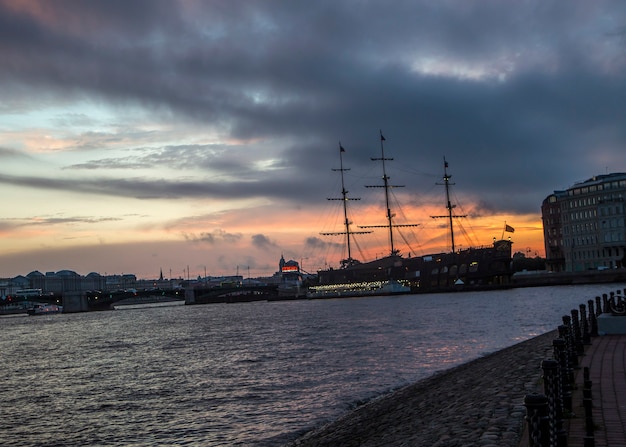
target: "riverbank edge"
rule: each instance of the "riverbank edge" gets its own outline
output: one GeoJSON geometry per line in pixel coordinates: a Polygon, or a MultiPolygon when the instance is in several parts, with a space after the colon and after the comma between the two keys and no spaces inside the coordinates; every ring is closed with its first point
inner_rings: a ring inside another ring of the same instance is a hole
{"type": "Polygon", "coordinates": [[[551,331],[474,360],[440,372],[375,399],[327,424],[311,431],[286,445],[286,447],[322,447],[328,446],[381,447],[404,446],[461,447],[481,446],[518,447],[523,435],[525,409],[523,401],[525,395],[537,391],[541,380],[541,361],[552,356],[552,341],[558,336],[557,331],[551,331]]]}

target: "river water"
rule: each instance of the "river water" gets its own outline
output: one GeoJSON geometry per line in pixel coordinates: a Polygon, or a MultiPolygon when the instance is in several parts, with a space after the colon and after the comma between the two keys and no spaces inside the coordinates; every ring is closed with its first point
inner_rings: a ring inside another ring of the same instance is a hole
{"type": "Polygon", "coordinates": [[[564,316],[580,304],[624,285],[602,285],[516,289],[500,291],[347,299],[313,300],[184,306],[121,307],[114,311],[42,316],[14,316],[0,318],[2,360],[0,366],[0,445],[23,446],[154,446],[158,445],[227,446],[279,446],[380,394],[556,328],[564,316]]]}

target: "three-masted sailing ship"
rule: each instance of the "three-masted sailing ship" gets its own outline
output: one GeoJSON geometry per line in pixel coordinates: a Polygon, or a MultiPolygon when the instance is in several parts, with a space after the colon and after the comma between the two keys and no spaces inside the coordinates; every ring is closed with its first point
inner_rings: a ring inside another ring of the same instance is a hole
{"type": "Polygon", "coordinates": [[[308,296],[312,298],[347,296],[376,295],[482,289],[508,287],[512,276],[511,261],[512,241],[508,239],[494,239],[493,243],[486,246],[458,249],[455,244],[453,220],[464,216],[455,215],[451,203],[449,190],[451,177],[448,173],[449,164],[444,157],[444,172],[442,184],[445,188],[447,214],[431,217],[448,219],[451,244],[451,251],[404,258],[394,244],[394,231],[400,227],[412,227],[420,224],[399,224],[394,221],[394,214],[391,210],[389,192],[390,188],[399,186],[390,184],[386,169],[386,162],[394,159],[385,157],[384,145],[385,139],[381,131],[380,135],[381,157],[371,159],[381,162],[383,173],[383,184],[368,187],[381,187],[385,192],[386,224],[359,226],[363,231],[353,231],[347,212],[347,203],[348,199],[343,179],[343,155],[345,151],[340,144],[340,168],[336,170],[342,174],[342,198],[328,200],[343,200],[344,208],[344,231],[321,234],[326,235],[345,235],[348,258],[340,262],[340,267],[336,269],[331,268],[318,271],[319,285],[310,288],[308,296]],[[387,256],[368,262],[358,261],[352,257],[351,246],[351,235],[367,233],[374,228],[386,228],[389,235],[389,252],[387,256]]]}

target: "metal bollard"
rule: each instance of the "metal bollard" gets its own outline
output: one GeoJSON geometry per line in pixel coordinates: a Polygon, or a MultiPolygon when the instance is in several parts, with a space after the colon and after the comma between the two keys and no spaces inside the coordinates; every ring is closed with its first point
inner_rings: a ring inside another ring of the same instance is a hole
{"type": "MultiPolygon", "coordinates": [[[[580,356],[584,354],[584,346],[583,344],[581,330],[579,316],[579,312],[576,308],[571,310],[572,322],[572,327],[574,339],[574,347],[576,356],[580,356]]],[[[578,359],[576,359],[575,365],[578,366],[578,359]]]]}
{"type": "Polygon", "coordinates": [[[561,338],[553,339],[553,355],[555,359],[559,364],[559,384],[561,392],[562,403],[564,411],[571,413],[572,411],[572,397],[570,377],[568,362],[568,356],[566,350],[566,344],[565,340],[561,338]]]}
{"type": "MultiPolygon", "coordinates": [[[[568,368],[574,368],[578,366],[578,359],[575,346],[575,339],[572,327],[571,316],[566,315],[562,317],[564,329],[564,334],[562,337],[566,342],[566,350],[568,357],[568,368]]],[[[573,377],[573,371],[572,374],[573,377]]]]}
{"type": "Polygon", "coordinates": [[[589,326],[587,317],[586,306],[585,304],[579,304],[580,319],[581,331],[582,341],[583,345],[591,345],[591,336],[589,330],[589,326]]]}
{"type": "Polygon", "coordinates": [[[527,411],[526,420],[528,424],[529,443],[529,447],[552,447],[550,443],[548,417],[548,399],[545,395],[534,393],[535,394],[526,395],[524,401],[527,411]]]}
{"type": "Polygon", "coordinates": [[[583,372],[584,376],[583,389],[583,398],[592,398],[592,382],[590,379],[590,374],[589,367],[585,367],[583,372]]]}
{"type": "Polygon", "coordinates": [[[593,337],[598,336],[598,327],[597,318],[594,307],[594,303],[593,299],[588,301],[589,313],[589,317],[590,335],[593,337]]]}
{"type": "Polygon", "coordinates": [[[593,421],[592,406],[592,382],[590,379],[589,367],[584,367],[583,398],[583,406],[585,413],[585,428],[586,432],[584,438],[584,447],[595,447],[595,438],[594,431],[595,429],[593,421]]]}
{"type": "Polygon", "coordinates": [[[594,447],[595,443],[594,426],[592,414],[592,407],[593,407],[591,398],[583,398],[583,404],[585,415],[585,429],[586,433],[584,437],[584,447],[594,447]]]}
{"type": "Polygon", "coordinates": [[[602,300],[600,296],[596,296],[595,300],[596,302],[596,317],[602,314],[602,300]]]}
{"type": "Polygon", "coordinates": [[[564,429],[563,418],[562,391],[560,387],[560,374],[558,361],[551,359],[542,361],[544,388],[545,395],[548,399],[548,415],[550,438],[550,445],[558,447],[567,447],[567,433],[564,429]]]}

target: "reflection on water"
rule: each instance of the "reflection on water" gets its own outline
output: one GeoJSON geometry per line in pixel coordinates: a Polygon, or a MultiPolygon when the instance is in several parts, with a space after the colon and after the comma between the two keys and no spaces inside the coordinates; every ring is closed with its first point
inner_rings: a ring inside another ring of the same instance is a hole
{"type": "Polygon", "coordinates": [[[17,446],[46,445],[131,445],[276,446],[352,408],[357,402],[556,328],[565,313],[608,289],[596,286],[577,286],[450,294],[308,301],[268,302],[190,306],[126,306],[116,311],[0,319],[3,337],[0,396],[3,403],[0,424],[4,442],[17,446]]]}
{"type": "Polygon", "coordinates": [[[114,305],[115,310],[141,309],[149,308],[154,307],[162,307],[181,306],[186,304],[183,300],[176,300],[174,301],[151,302],[145,303],[121,304],[114,305]]]}

